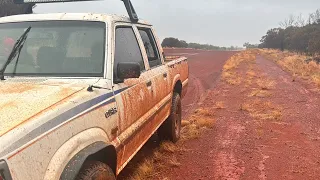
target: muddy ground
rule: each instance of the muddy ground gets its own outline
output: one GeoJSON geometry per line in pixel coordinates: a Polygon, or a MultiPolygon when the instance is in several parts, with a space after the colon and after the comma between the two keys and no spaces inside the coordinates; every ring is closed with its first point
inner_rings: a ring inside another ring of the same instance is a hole
{"type": "MultiPolygon", "coordinates": [[[[215,123],[213,128],[205,130],[199,138],[183,142],[181,146],[186,150],[180,151],[175,154],[180,165],[157,172],[147,179],[245,179],[320,179],[320,97],[319,92],[315,91],[313,86],[303,80],[295,79],[273,62],[259,55],[255,56],[252,61],[240,64],[234,71],[240,82],[231,83],[222,78],[223,67],[227,60],[238,52],[216,51],[170,50],[165,50],[168,55],[183,55],[189,57],[190,73],[190,82],[188,94],[183,100],[184,114],[183,118],[187,119],[194,113],[195,109],[207,109],[213,113],[215,123]],[[223,103],[224,108],[214,108],[217,102],[223,103]],[[267,87],[263,87],[267,83],[271,85],[267,87]]],[[[148,157],[148,153],[157,148],[159,143],[154,136],[143,148],[125,170],[120,174],[119,179],[126,179],[142,161],[148,157]]]]}

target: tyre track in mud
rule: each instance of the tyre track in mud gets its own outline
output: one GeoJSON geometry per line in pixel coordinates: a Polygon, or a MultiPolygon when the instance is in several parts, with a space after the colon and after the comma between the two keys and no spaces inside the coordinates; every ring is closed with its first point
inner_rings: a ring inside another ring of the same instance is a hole
{"type": "Polygon", "coordinates": [[[199,139],[191,140],[184,143],[184,148],[189,150],[178,155],[178,159],[181,165],[163,174],[161,178],[186,180],[201,179],[230,179],[234,180],[243,179],[320,179],[320,140],[320,115],[319,111],[320,105],[320,94],[311,90],[305,85],[308,84],[291,80],[294,78],[290,74],[284,71],[272,61],[267,60],[259,55],[255,59],[252,70],[256,73],[251,84],[245,84],[248,79],[247,75],[250,65],[243,63],[236,69],[237,75],[241,77],[242,83],[235,85],[231,85],[221,80],[208,90],[206,98],[200,106],[202,108],[210,108],[214,107],[216,101],[224,101],[226,105],[226,109],[214,110],[214,115],[216,118],[216,124],[214,128],[205,131],[199,139]],[[281,119],[260,119],[251,115],[242,108],[242,104],[255,102],[258,98],[261,103],[268,102],[279,107],[281,111],[281,119]],[[256,83],[259,79],[267,82],[268,79],[276,82],[275,87],[268,89],[270,96],[261,97],[249,96],[253,91],[261,87],[256,83]]]}
{"type": "MultiPolygon", "coordinates": [[[[188,57],[189,71],[189,80],[188,91],[186,95],[182,100],[183,112],[182,118],[184,119],[188,117],[198,106],[202,104],[203,100],[207,97],[207,93],[209,89],[213,88],[219,80],[221,75],[223,66],[229,57],[238,52],[224,51],[207,51],[187,49],[165,49],[166,56],[170,56],[171,54],[175,56],[179,55],[188,57]]],[[[118,178],[119,180],[123,180],[133,175],[133,171],[138,165],[140,163],[149,156],[150,156],[154,149],[159,148],[159,142],[157,136],[155,135],[148,141],[133,159],[128,165],[120,174],[118,178]]],[[[160,179],[164,176],[160,173],[159,177],[155,177],[152,179],[160,179]]]]}
{"type": "Polygon", "coordinates": [[[195,110],[198,105],[202,103],[206,96],[208,90],[213,88],[219,80],[222,70],[224,64],[225,64],[226,60],[230,58],[234,54],[238,52],[234,51],[208,51],[188,49],[165,49],[166,56],[185,56],[188,58],[189,70],[189,84],[188,91],[186,95],[182,100],[183,110],[183,118],[186,118],[189,114],[195,110]]]}

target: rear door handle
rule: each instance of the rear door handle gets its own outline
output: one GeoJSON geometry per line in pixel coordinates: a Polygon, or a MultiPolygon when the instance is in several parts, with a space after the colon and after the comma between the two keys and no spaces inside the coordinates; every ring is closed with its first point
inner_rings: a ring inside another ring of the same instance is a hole
{"type": "Polygon", "coordinates": [[[167,78],[167,73],[163,73],[163,77],[166,78],[167,78]]]}
{"type": "Polygon", "coordinates": [[[147,87],[151,87],[152,83],[153,82],[149,81],[146,83],[147,87]]]}

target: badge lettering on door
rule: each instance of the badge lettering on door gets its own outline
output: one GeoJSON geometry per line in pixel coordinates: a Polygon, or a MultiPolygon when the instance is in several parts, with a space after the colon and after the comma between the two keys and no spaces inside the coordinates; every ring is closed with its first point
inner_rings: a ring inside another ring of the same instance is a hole
{"type": "Polygon", "coordinates": [[[108,118],[113,115],[117,113],[117,107],[116,109],[115,107],[110,109],[105,113],[105,117],[108,118]]]}

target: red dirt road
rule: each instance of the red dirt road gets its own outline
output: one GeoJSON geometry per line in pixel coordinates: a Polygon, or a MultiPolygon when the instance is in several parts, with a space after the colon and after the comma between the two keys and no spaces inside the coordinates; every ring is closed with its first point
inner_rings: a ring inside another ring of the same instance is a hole
{"type": "MultiPolygon", "coordinates": [[[[270,79],[276,82],[275,88],[270,90],[271,97],[249,97],[248,95],[255,89],[254,85],[247,87],[242,84],[238,85],[231,85],[219,80],[219,78],[210,78],[215,76],[210,74],[210,69],[208,66],[220,68],[223,60],[215,56],[224,57],[218,53],[212,52],[211,57],[209,55],[199,54],[203,59],[198,58],[195,62],[190,61],[191,68],[196,67],[192,73],[208,90],[206,97],[200,105],[201,108],[208,108],[215,113],[216,123],[214,128],[205,131],[200,139],[188,141],[183,145],[189,150],[177,156],[181,166],[174,168],[169,172],[164,173],[161,178],[174,179],[254,179],[320,179],[320,98],[320,94],[309,89],[306,82],[297,81],[293,82],[291,75],[284,71],[273,62],[265,59],[261,56],[257,56],[253,71],[257,72],[259,77],[270,79]],[[254,118],[240,108],[243,103],[257,100],[269,102],[277,106],[282,107],[282,118],[279,120],[262,120],[254,118]],[[226,109],[212,109],[216,101],[222,101],[226,105],[226,109]],[[220,61],[212,61],[212,59],[220,59],[220,61]]],[[[239,70],[243,76],[242,79],[246,80],[245,73],[248,67],[240,66],[239,70]]]]}
{"type": "Polygon", "coordinates": [[[175,55],[179,55],[183,56],[188,57],[189,69],[189,82],[188,91],[182,102],[183,106],[184,116],[185,118],[198,104],[198,103],[204,99],[206,94],[205,95],[206,90],[214,88],[221,74],[224,63],[225,64],[226,60],[236,53],[235,51],[210,51],[182,49],[165,49],[165,54],[168,56],[175,55]]]}
{"type": "MultiPolygon", "coordinates": [[[[175,50],[165,50],[167,55],[181,55],[189,57],[190,75],[189,90],[182,103],[184,111],[183,118],[186,119],[198,108],[208,109],[214,114],[215,124],[214,128],[205,130],[200,138],[183,142],[183,151],[177,152],[176,157],[180,164],[178,167],[167,167],[165,171],[157,172],[151,179],[189,180],[202,179],[226,179],[230,180],[245,179],[273,179],[320,179],[320,93],[315,91],[305,80],[294,80],[291,75],[283,70],[273,62],[260,56],[256,57],[254,64],[250,66],[257,75],[252,79],[253,83],[246,84],[248,78],[246,73],[250,69],[248,64],[241,64],[237,70],[242,82],[238,85],[231,85],[220,79],[224,63],[237,52],[215,51],[175,50]],[[266,119],[260,119],[251,115],[242,108],[243,104],[256,101],[268,103],[281,108],[281,118],[276,120],[266,119]],[[259,78],[263,80],[268,79],[276,82],[275,87],[268,90],[269,96],[261,97],[249,95],[259,86],[254,82],[259,78]],[[216,101],[225,103],[225,108],[221,109],[214,108],[216,101]]],[[[157,140],[150,140],[130,165],[134,169],[145,154],[158,146],[157,140]]],[[[130,176],[130,168],[126,168],[120,177],[130,176]]]]}

